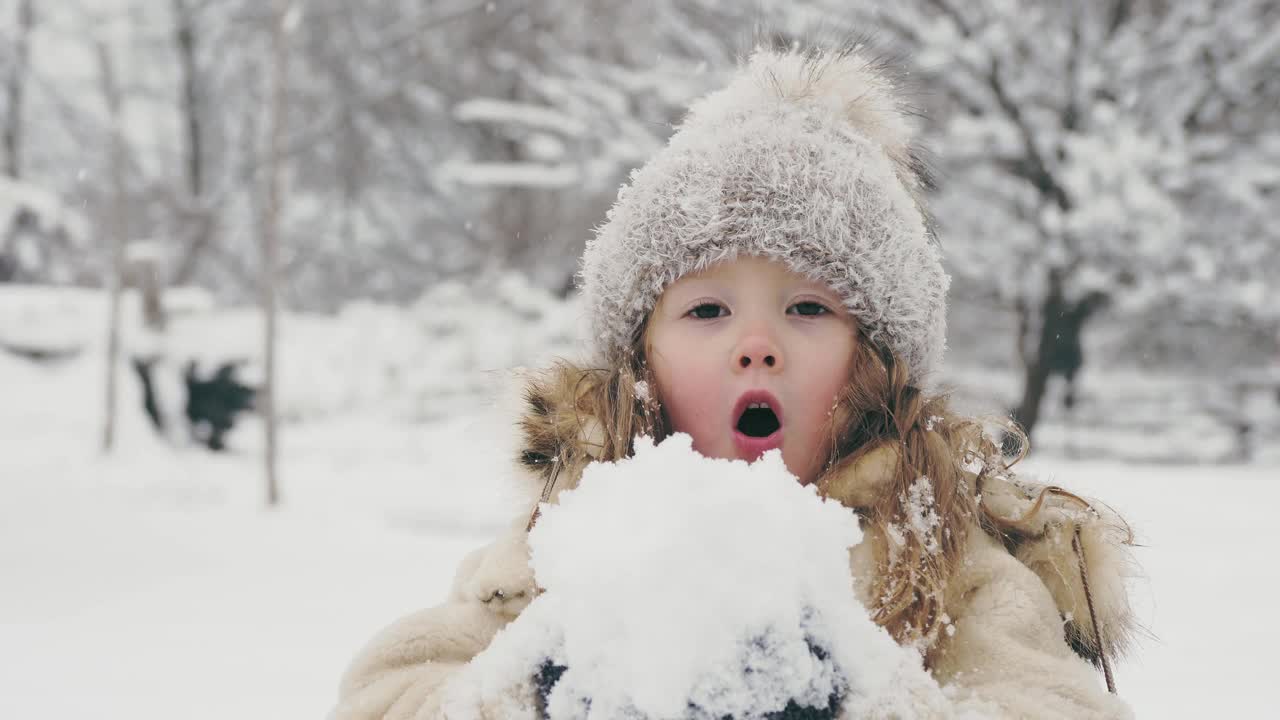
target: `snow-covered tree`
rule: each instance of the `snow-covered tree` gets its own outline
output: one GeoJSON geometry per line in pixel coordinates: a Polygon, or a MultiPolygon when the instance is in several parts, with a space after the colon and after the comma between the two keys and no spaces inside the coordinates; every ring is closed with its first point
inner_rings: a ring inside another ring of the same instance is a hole
{"type": "Polygon", "coordinates": [[[309,141],[307,152],[298,154],[299,192],[315,195],[296,209],[295,231],[307,227],[290,283],[311,299],[315,289],[349,286],[363,294],[402,299],[419,294],[424,284],[491,265],[521,267],[549,286],[565,288],[582,242],[602,215],[626,172],[643,161],[665,139],[685,102],[715,82],[715,71],[729,67],[737,27],[745,27],[748,15],[710,2],[664,2],[642,8],[632,3],[499,2],[413,5],[385,0],[359,5],[319,0],[311,2],[300,30],[301,78],[296,99],[312,129],[294,128],[309,141]]]}
{"type": "Polygon", "coordinates": [[[1276,273],[1279,233],[1266,216],[1280,187],[1280,37],[1273,30],[1280,21],[1280,5],[1266,0],[1228,0],[1194,4],[1136,0],[1018,3],[1011,0],[920,0],[865,12],[892,41],[906,48],[925,75],[943,181],[936,207],[952,272],[1019,313],[1018,353],[1025,367],[1024,390],[1013,416],[1029,430],[1034,427],[1051,373],[1073,374],[1082,361],[1080,334],[1104,307],[1132,317],[1169,302],[1257,322],[1274,322],[1277,299],[1264,281],[1276,273]]]}
{"type": "MultiPolygon", "coordinates": [[[[1054,3],[1001,0],[914,0],[865,8],[839,0],[739,4],[707,0],[662,0],[656,3],[482,0],[440,2],[307,0],[292,40],[286,131],[279,166],[290,192],[279,223],[281,302],[288,307],[333,310],[354,297],[409,302],[440,281],[496,268],[519,268],[542,286],[565,293],[580,249],[628,173],[665,141],[689,99],[718,86],[759,25],[801,38],[870,31],[874,43],[905,50],[930,117],[943,183],[934,204],[957,291],[954,314],[975,314],[973,290],[1024,318],[1019,339],[951,337],[961,361],[975,342],[999,343],[1026,362],[1026,392],[1017,417],[1032,426],[1051,369],[1072,367],[1080,338],[1102,312],[1154,335],[1188,319],[1221,327],[1244,323],[1252,336],[1274,336],[1276,302],[1265,280],[1278,270],[1276,231],[1265,211],[1274,204],[1280,156],[1275,2],[1226,0],[1195,6],[1151,0],[1054,3]]],[[[258,0],[69,0],[33,5],[20,136],[22,182],[84,215],[91,232],[48,247],[50,281],[102,285],[109,262],[104,235],[118,202],[111,176],[108,112],[100,91],[95,46],[105,36],[117,61],[124,132],[123,195],[132,237],[156,238],[168,280],[189,280],[215,289],[222,298],[249,301],[258,292],[259,222],[265,208],[272,12],[258,0]]],[[[15,52],[0,46],[0,83],[13,77],[15,52]]],[[[19,19],[24,0],[0,0],[0,17],[19,19]]],[[[0,40],[18,38],[23,24],[0,25],[0,40]]]]}

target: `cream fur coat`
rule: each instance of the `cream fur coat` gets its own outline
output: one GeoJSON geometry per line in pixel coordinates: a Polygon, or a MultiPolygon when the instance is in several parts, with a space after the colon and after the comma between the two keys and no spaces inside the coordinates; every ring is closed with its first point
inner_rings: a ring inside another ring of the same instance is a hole
{"type": "MultiPolygon", "coordinates": [[[[1012,547],[975,527],[970,533],[965,561],[949,580],[944,605],[954,631],[941,638],[932,672],[937,681],[952,688],[953,707],[922,709],[921,717],[1084,718],[1131,718],[1127,705],[1106,690],[1100,672],[1088,661],[1099,657],[1093,618],[1097,620],[1104,649],[1113,660],[1122,649],[1134,626],[1123,581],[1131,571],[1127,550],[1128,530],[1120,519],[1106,512],[1088,511],[1070,499],[1026,482],[986,481],[983,504],[1006,518],[1019,519],[1022,541],[1012,547]],[[1094,608],[1089,610],[1074,540],[1079,537],[1094,608]]],[[[404,617],[377,634],[357,656],[343,676],[332,720],[427,720],[446,717],[441,707],[448,681],[530,602],[536,587],[530,570],[525,515],[502,537],[467,556],[458,567],[451,592],[443,604],[404,617]]],[[[845,475],[846,496],[874,496],[877,483],[887,475],[897,455],[879,451],[868,454],[845,475]]],[[[868,578],[875,572],[874,545],[885,540],[864,528],[865,540],[849,552],[853,578],[868,578]]],[[[530,395],[530,413],[547,413],[549,398],[530,395]]],[[[850,594],[867,605],[868,583],[855,582],[850,594]]],[[[536,468],[537,448],[532,446],[522,455],[526,464],[536,468]]],[[[501,718],[500,710],[479,708],[475,717],[501,718]]],[[[532,684],[510,689],[532,702],[532,684]]]]}

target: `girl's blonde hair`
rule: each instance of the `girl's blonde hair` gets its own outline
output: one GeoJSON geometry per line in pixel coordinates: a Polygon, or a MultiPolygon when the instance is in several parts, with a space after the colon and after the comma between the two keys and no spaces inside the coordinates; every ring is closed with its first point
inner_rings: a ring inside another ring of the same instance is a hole
{"type": "MultiPolygon", "coordinates": [[[[945,394],[926,395],[909,380],[908,369],[883,347],[871,342],[859,331],[852,372],[833,409],[827,468],[816,483],[824,494],[830,480],[872,450],[890,444],[900,459],[873,506],[855,506],[849,498],[831,496],[854,509],[889,542],[881,548],[871,610],[873,618],[900,643],[918,647],[928,663],[938,634],[948,621],[942,604],[948,578],[961,561],[967,533],[972,523],[1001,538],[999,519],[987,516],[978,499],[979,485],[986,475],[1005,475],[1010,467],[980,420],[951,412],[945,394]]],[[[646,358],[643,327],[626,353],[605,368],[584,368],[562,361],[529,379],[525,397],[533,412],[522,420],[526,444],[524,464],[548,467],[544,501],[555,492],[576,486],[585,465],[594,460],[615,461],[633,455],[635,438],[642,435],[661,440],[671,433],[646,358]]],[[[1005,429],[1021,441],[1024,456],[1027,441],[1017,428],[1005,429]]]]}
{"type": "MultiPolygon", "coordinates": [[[[985,511],[979,500],[980,485],[986,476],[1006,476],[1011,466],[1026,455],[1026,437],[1018,428],[1005,426],[1021,453],[1009,464],[985,428],[986,421],[952,412],[947,394],[926,394],[910,380],[908,369],[887,350],[859,333],[851,376],[838,399],[832,422],[828,471],[817,481],[821,489],[868,453],[889,445],[898,459],[870,507],[857,507],[865,523],[876,528],[886,541],[877,560],[879,568],[872,591],[872,617],[900,642],[919,647],[927,658],[947,620],[943,601],[948,579],[963,558],[968,532],[974,524],[1000,538],[999,520],[985,511]]],[[[848,505],[852,499],[832,495],[848,505]]]]}

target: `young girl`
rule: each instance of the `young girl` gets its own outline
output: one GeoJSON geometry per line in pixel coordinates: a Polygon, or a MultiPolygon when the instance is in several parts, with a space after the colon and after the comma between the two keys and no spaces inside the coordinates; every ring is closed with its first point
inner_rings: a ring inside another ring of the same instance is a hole
{"type": "MultiPolygon", "coordinates": [[[[583,257],[582,286],[593,328],[597,365],[586,368],[563,362],[528,379],[519,462],[531,477],[531,504],[506,537],[464,559],[447,602],[400,620],[374,639],[346,672],[334,718],[438,718],[446,685],[538,592],[528,565],[527,532],[537,520],[537,501],[555,502],[590,462],[627,458],[637,437],[688,433],[703,456],[751,460],[776,447],[796,478],[858,512],[865,539],[850,551],[854,596],[898,642],[918,649],[933,677],[966,698],[1009,717],[1106,718],[1130,716],[1127,708],[1102,682],[1112,685],[1109,662],[1122,649],[1133,625],[1124,589],[1130,535],[1123,522],[1100,506],[1054,487],[1039,487],[1013,477],[978,421],[956,415],[930,387],[944,351],[946,276],[922,196],[929,185],[904,107],[887,70],[852,47],[837,51],[758,50],[727,87],[697,102],[666,148],[634,173],[583,257]],[[912,500],[924,494],[936,511],[936,523],[911,522],[912,500]]],[[[511,692],[536,693],[531,683],[511,692]]]]}

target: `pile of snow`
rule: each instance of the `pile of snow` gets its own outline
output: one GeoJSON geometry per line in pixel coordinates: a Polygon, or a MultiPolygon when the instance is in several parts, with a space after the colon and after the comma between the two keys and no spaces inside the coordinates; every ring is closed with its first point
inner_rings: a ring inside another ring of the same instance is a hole
{"type": "Polygon", "coordinates": [[[0,232],[8,232],[16,223],[17,217],[24,212],[30,215],[26,223],[32,224],[41,232],[46,234],[63,233],[77,243],[90,236],[88,223],[81,212],[65,203],[57,194],[35,184],[16,180],[0,175],[0,232]]]}
{"type": "Polygon", "coordinates": [[[796,482],[775,450],[754,463],[703,458],[692,450],[690,436],[677,434],[658,446],[641,439],[633,459],[587,467],[579,487],[562,495],[558,505],[546,506],[529,539],[536,580],[544,592],[479,655],[449,689],[450,717],[476,717],[482,708],[501,717],[534,717],[527,705],[533,677],[551,718],[746,718],[810,709],[814,717],[857,716],[911,717],[936,710],[944,701],[943,692],[923,668],[918,652],[900,646],[870,619],[853,594],[848,549],[862,539],[855,515],[796,482]]]}
{"type": "MultiPolygon", "coordinates": [[[[449,281],[432,286],[409,308],[370,302],[349,303],[335,317],[289,312],[280,322],[280,405],[285,418],[296,421],[337,416],[370,409],[417,421],[435,421],[474,411],[503,386],[513,367],[542,364],[552,357],[575,353],[577,309],[514,271],[468,283],[449,281]]],[[[240,353],[256,359],[261,354],[249,344],[240,353]]],[[[256,311],[246,311],[241,322],[256,324],[256,311]]],[[[242,335],[257,343],[258,331],[242,335]]]]}
{"type": "MultiPolygon", "coordinates": [[[[109,297],[105,290],[67,286],[0,283],[0,342],[50,351],[81,349],[106,343],[109,297]]],[[[135,289],[127,288],[121,292],[120,329],[122,346],[126,353],[145,355],[155,352],[158,340],[142,323],[142,297],[135,289]]],[[[180,286],[167,289],[163,298],[166,312],[181,333],[186,317],[207,317],[216,310],[212,295],[200,287],[180,286]]]]}
{"type": "MultiPolygon", "coordinates": [[[[512,367],[540,364],[555,356],[576,354],[578,307],[529,282],[522,274],[511,272],[483,278],[470,283],[446,282],[431,287],[411,307],[365,302],[350,303],[335,315],[282,311],[278,325],[278,412],[288,422],[329,418],[371,409],[412,420],[437,420],[469,412],[492,396],[512,367]]],[[[142,326],[139,294],[131,289],[123,293],[121,313],[122,357],[159,356],[165,361],[156,372],[176,381],[188,361],[195,361],[201,377],[208,377],[224,362],[244,363],[241,378],[255,384],[261,380],[264,317],[255,307],[217,307],[204,291],[194,288],[167,289],[163,298],[171,320],[163,335],[155,335],[142,326]]],[[[105,348],[108,296],[101,290],[53,286],[0,284],[0,344],[100,356],[105,348]]]]}
{"type": "Polygon", "coordinates": [[[415,303],[409,312],[417,342],[414,359],[400,369],[400,377],[413,403],[405,411],[417,418],[434,419],[473,409],[477,398],[491,396],[512,368],[542,365],[553,358],[579,355],[582,322],[579,302],[563,300],[533,283],[522,273],[510,272],[471,283],[447,282],[435,286],[415,303]]]}

